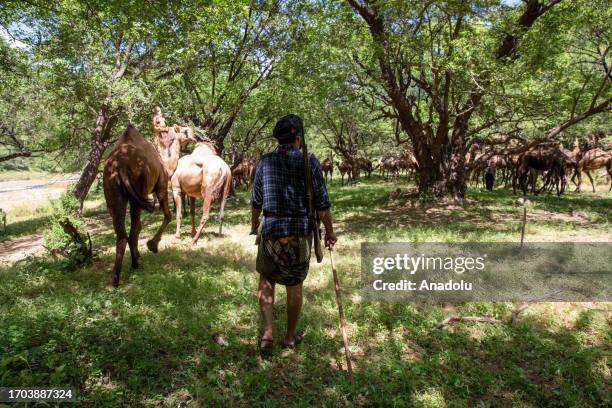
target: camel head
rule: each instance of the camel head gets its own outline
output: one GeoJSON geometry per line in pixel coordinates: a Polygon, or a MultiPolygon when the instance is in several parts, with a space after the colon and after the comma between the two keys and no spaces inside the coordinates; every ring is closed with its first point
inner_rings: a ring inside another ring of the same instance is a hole
{"type": "Polygon", "coordinates": [[[166,128],[166,124],[165,119],[162,114],[159,106],[156,106],[153,111],[153,123],[154,129],[162,129],[166,128]]]}
{"type": "Polygon", "coordinates": [[[174,126],[174,131],[181,145],[189,143],[196,143],[199,141],[196,136],[193,128],[184,126],[180,126],[176,124],[174,126]]]}

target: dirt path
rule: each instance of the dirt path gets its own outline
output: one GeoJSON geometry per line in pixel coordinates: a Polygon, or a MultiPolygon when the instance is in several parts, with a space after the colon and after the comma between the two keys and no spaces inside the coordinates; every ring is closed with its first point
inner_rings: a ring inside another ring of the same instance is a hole
{"type": "Polygon", "coordinates": [[[24,236],[8,241],[0,242],[0,264],[9,264],[14,263],[35,254],[44,249],[42,245],[43,237],[41,234],[36,234],[32,235],[24,236]]]}
{"type": "MultiPolygon", "coordinates": [[[[0,242],[0,264],[11,264],[43,251],[42,243],[43,239],[41,233],[17,238],[10,241],[0,242]]],[[[565,231],[561,233],[549,231],[542,231],[531,234],[526,238],[526,242],[556,242],[560,241],[581,242],[607,242],[612,239],[610,233],[599,232],[595,234],[584,235],[584,231],[579,230],[575,231],[565,231]]],[[[256,254],[257,248],[254,244],[254,236],[249,235],[250,227],[246,225],[225,225],[223,233],[223,239],[239,244],[249,253],[256,254]]],[[[174,238],[174,225],[170,225],[160,241],[160,249],[176,247],[191,247],[191,241],[188,228],[183,227],[181,240],[174,238]]],[[[87,219],[86,223],[88,232],[93,236],[97,234],[112,233],[112,221],[109,214],[103,213],[87,219]]],[[[221,240],[216,233],[218,226],[208,225],[196,247],[206,247],[208,242],[221,240]]],[[[544,220],[553,220],[564,219],[564,215],[544,211],[540,211],[538,215],[544,220]]],[[[139,240],[139,247],[143,250],[146,246],[146,241],[150,238],[150,234],[142,233],[139,240]]],[[[588,226],[588,222],[579,217],[578,224],[588,226]]],[[[342,229],[343,222],[337,222],[337,228],[342,229]]],[[[102,250],[114,250],[112,245],[102,250]]]]}
{"type": "MultiPolygon", "coordinates": [[[[44,251],[43,242],[43,236],[40,234],[34,234],[20,237],[9,241],[0,242],[0,264],[11,264],[44,251]]],[[[256,253],[256,246],[253,244],[255,237],[249,235],[250,227],[240,225],[230,226],[225,225],[223,233],[223,239],[227,239],[233,242],[243,245],[247,251],[256,253]]],[[[96,234],[112,231],[110,214],[104,213],[89,218],[86,222],[88,232],[92,236],[96,234]]],[[[190,246],[190,236],[188,230],[184,229],[180,240],[174,237],[174,228],[169,226],[160,243],[160,249],[181,246],[190,246]]],[[[217,225],[206,228],[196,247],[205,247],[208,241],[222,239],[216,235],[217,225]]],[[[139,246],[143,251],[146,247],[146,241],[151,237],[147,234],[143,233],[140,237],[139,242],[139,246]]],[[[112,247],[104,248],[104,250],[112,249],[112,247]]]]}

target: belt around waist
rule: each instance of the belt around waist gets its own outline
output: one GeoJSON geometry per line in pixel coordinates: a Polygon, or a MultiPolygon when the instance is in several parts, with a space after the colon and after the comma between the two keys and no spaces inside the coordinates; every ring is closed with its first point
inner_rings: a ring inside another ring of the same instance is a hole
{"type": "Polygon", "coordinates": [[[263,211],[263,216],[266,217],[274,217],[281,218],[279,217],[288,218],[299,218],[306,217],[309,215],[307,214],[279,214],[266,211],[263,211]]]}

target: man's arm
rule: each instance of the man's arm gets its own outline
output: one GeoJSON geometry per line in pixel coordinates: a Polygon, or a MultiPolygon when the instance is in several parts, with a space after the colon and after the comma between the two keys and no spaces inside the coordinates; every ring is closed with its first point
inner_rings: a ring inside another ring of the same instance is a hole
{"type": "Polygon", "coordinates": [[[325,246],[328,248],[332,248],[337,241],[337,238],[333,229],[333,226],[331,214],[331,210],[329,208],[324,210],[318,211],[319,217],[325,227],[325,246]]]}
{"type": "Polygon", "coordinates": [[[330,208],[331,204],[328,195],[319,161],[312,155],[311,160],[314,199],[314,203],[321,221],[325,227],[325,246],[328,248],[332,248],[337,241],[337,238],[334,232],[330,208]]]}
{"type": "Polygon", "coordinates": [[[256,234],[259,226],[259,218],[261,214],[262,210],[263,202],[263,186],[261,164],[261,160],[256,170],[251,193],[251,205],[252,209],[251,218],[251,234],[256,234]]]}

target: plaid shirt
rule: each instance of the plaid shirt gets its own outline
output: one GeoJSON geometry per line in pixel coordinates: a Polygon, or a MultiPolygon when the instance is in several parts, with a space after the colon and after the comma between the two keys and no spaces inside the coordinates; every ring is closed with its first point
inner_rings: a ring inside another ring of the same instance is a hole
{"type": "MultiPolygon", "coordinates": [[[[304,161],[302,151],[291,144],[277,146],[276,150],[263,156],[257,167],[252,190],[251,204],[253,208],[264,210],[264,217],[262,235],[264,239],[280,238],[293,235],[306,236],[310,233],[312,227],[309,223],[306,198],[305,183],[304,161]]],[[[310,155],[310,161],[313,189],[313,202],[315,210],[324,210],[330,208],[330,204],[319,161],[314,155],[310,155]]]]}

